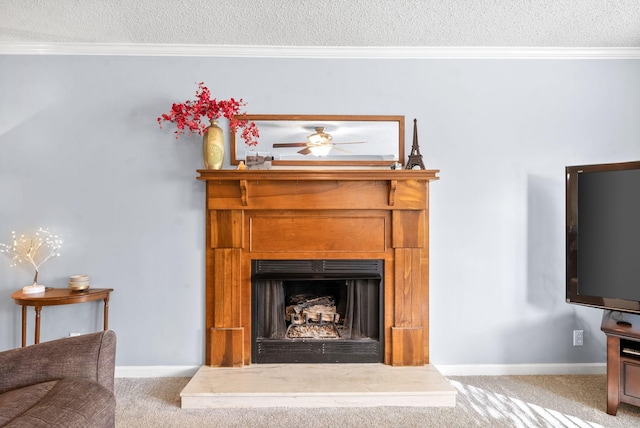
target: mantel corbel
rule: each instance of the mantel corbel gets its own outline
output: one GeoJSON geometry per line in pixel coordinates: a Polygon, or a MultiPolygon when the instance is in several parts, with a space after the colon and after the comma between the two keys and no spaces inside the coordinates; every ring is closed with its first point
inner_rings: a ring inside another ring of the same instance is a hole
{"type": "Polygon", "coordinates": [[[394,206],[395,204],[395,197],[398,184],[398,180],[389,180],[389,188],[388,205],[390,206],[394,206]]]}
{"type": "Polygon", "coordinates": [[[241,195],[241,202],[242,206],[247,206],[248,204],[248,199],[247,180],[245,179],[241,179],[243,180],[239,180],[239,183],[241,195]]]}

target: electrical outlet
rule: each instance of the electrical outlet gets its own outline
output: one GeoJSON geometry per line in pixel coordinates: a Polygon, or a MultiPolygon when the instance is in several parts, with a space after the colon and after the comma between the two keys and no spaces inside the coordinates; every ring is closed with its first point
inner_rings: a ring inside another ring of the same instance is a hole
{"type": "Polygon", "coordinates": [[[573,330],[573,346],[583,346],[583,330],[573,330]]]}

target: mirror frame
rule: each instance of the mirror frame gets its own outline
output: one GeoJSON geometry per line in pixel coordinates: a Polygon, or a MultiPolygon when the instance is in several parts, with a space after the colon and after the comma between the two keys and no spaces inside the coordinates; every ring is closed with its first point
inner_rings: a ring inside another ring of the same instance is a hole
{"type": "MultiPolygon", "coordinates": [[[[340,157],[339,153],[333,154],[331,161],[318,157],[307,160],[275,160],[271,163],[275,166],[370,166],[388,167],[397,162],[404,166],[404,151],[405,117],[397,115],[292,115],[250,114],[237,116],[238,119],[251,121],[255,122],[259,130],[265,122],[283,121],[300,122],[300,126],[308,126],[312,123],[316,126],[322,126],[327,122],[345,122],[347,127],[349,122],[386,122],[391,127],[398,128],[397,141],[389,141],[390,148],[389,152],[395,155],[397,150],[398,160],[373,160],[366,157],[379,155],[379,153],[368,154],[361,159],[357,159],[357,156],[350,156],[346,160],[334,159],[340,157]]],[[[245,159],[245,153],[252,149],[245,146],[241,138],[241,128],[234,132],[230,132],[230,165],[237,165],[245,159]]],[[[261,152],[266,151],[274,153],[273,149],[265,150],[256,147],[255,151],[261,152]]],[[[364,134],[361,138],[366,141],[368,136],[364,134]]]]}

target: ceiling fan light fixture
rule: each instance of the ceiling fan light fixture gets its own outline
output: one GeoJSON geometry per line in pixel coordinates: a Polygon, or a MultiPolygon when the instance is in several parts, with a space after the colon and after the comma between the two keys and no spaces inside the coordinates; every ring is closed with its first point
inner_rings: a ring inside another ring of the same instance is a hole
{"type": "Polygon", "coordinates": [[[332,148],[331,145],[319,144],[321,145],[316,145],[308,146],[308,148],[314,156],[322,157],[328,155],[332,148]]]}
{"type": "Polygon", "coordinates": [[[329,134],[324,132],[324,127],[317,127],[315,128],[316,132],[308,136],[307,139],[313,144],[317,144],[317,145],[329,143],[332,139],[332,136],[329,134]]]}

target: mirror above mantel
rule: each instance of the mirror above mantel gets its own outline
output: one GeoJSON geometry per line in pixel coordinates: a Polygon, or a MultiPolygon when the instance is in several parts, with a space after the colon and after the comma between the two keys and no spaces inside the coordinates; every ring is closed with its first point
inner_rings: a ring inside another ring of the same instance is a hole
{"type": "Polygon", "coordinates": [[[384,115],[244,115],[239,118],[255,122],[258,127],[260,135],[257,146],[249,147],[244,145],[239,131],[230,135],[230,163],[235,166],[245,159],[247,151],[273,155],[273,166],[346,166],[369,167],[389,167],[397,163],[404,164],[404,116],[384,115]]]}

